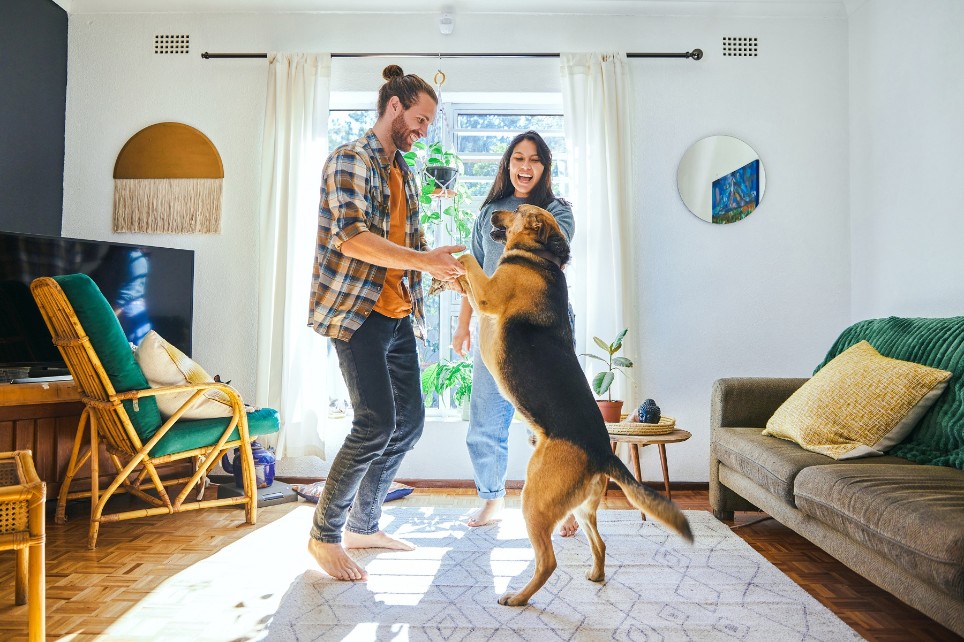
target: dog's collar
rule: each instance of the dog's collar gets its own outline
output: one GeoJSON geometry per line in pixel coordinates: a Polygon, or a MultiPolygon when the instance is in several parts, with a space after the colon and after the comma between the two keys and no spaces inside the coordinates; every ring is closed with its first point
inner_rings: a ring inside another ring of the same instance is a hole
{"type": "Polygon", "coordinates": [[[548,260],[552,262],[559,267],[563,266],[562,265],[561,259],[555,254],[546,250],[527,250],[531,253],[548,260]]]}

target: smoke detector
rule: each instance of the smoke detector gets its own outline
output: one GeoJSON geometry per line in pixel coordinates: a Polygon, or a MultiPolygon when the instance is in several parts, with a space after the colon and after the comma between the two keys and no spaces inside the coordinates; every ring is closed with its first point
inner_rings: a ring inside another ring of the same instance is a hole
{"type": "Polygon", "coordinates": [[[439,19],[439,30],[442,35],[449,35],[453,33],[454,29],[454,17],[452,13],[443,11],[439,19]]]}

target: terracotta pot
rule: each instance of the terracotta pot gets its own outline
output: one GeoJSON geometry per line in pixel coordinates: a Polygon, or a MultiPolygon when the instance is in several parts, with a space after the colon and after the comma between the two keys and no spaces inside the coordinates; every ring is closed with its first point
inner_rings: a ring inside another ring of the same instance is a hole
{"type": "Polygon", "coordinates": [[[595,400],[605,421],[615,423],[620,422],[621,410],[624,401],[620,400],[609,401],[607,400],[595,400]]]}

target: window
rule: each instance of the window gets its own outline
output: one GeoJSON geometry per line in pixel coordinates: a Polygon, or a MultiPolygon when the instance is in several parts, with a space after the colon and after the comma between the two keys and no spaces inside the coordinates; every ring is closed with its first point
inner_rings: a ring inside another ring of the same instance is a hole
{"type": "MultiPolygon", "coordinates": [[[[551,149],[553,157],[553,190],[559,197],[568,194],[568,171],[562,114],[558,107],[546,108],[504,106],[496,109],[486,105],[468,105],[443,102],[426,139],[431,142],[440,141],[446,149],[455,150],[464,163],[464,172],[459,178],[471,199],[468,207],[477,212],[490,189],[503,153],[514,136],[530,129],[538,131],[551,149]]],[[[418,346],[423,369],[441,360],[457,361],[458,357],[451,349],[451,338],[456,327],[461,300],[461,296],[447,291],[438,296],[425,297],[426,322],[428,333],[426,343],[418,346]]],[[[329,149],[362,136],[376,120],[376,110],[331,110],[329,118],[329,149]]],[[[431,246],[456,244],[452,231],[443,225],[431,224],[425,227],[431,246]]],[[[443,208],[447,205],[443,197],[423,206],[423,210],[443,208]]],[[[441,405],[448,408],[451,404],[451,399],[447,394],[441,405]]],[[[431,401],[431,407],[439,408],[438,397],[431,401]]],[[[428,288],[431,279],[425,278],[424,286],[428,288]]]]}

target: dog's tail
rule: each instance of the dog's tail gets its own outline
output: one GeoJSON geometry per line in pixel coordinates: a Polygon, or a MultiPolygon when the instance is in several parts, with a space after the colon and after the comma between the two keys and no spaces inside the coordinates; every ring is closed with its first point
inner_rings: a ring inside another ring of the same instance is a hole
{"type": "Polygon", "coordinates": [[[636,480],[620,459],[613,455],[606,463],[602,472],[606,474],[616,482],[624,492],[629,500],[634,506],[659,523],[674,531],[689,542],[693,543],[693,536],[687,519],[675,504],[655,491],[636,480]]]}

